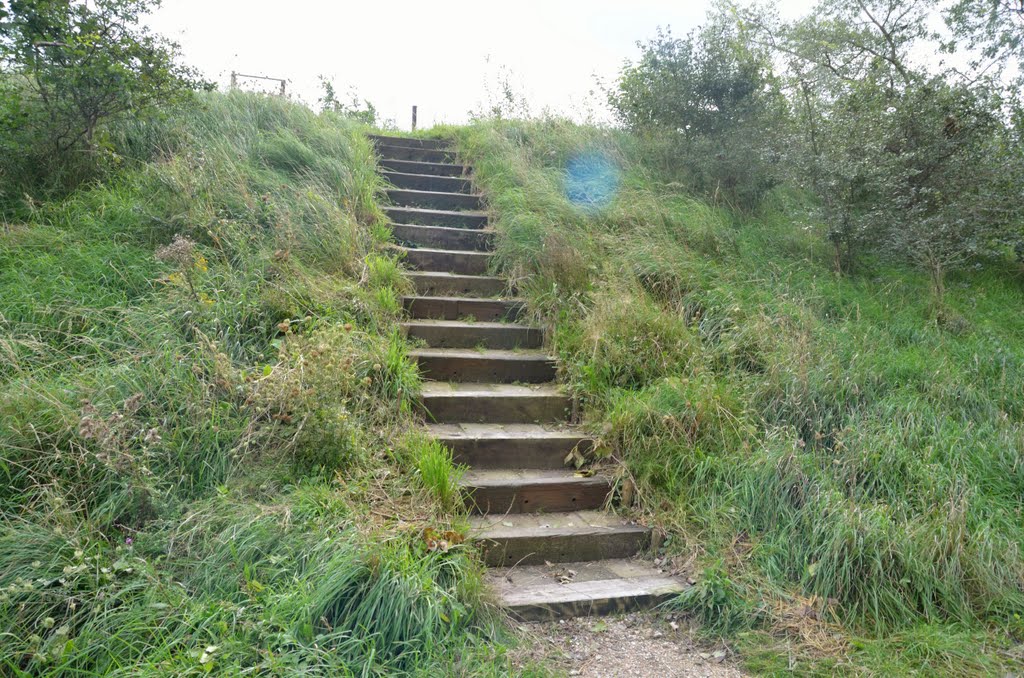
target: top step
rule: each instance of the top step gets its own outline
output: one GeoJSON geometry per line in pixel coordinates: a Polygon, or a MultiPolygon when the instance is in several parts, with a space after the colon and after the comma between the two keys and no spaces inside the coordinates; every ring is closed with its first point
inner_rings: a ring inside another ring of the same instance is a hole
{"type": "Polygon", "coordinates": [[[435,163],[455,163],[455,152],[450,150],[438,150],[426,148],[418,148],[385,144],[376,144],[376,151],[380,157],[385,159],[435,163]]]}
{"type": "Polygon", "coordinates": [[[446,140],[410,138],[370,134],[369,137],[375,144],[387,145],[410,148],[439,150],[446,150],[450,147],[450,143],[446,140]]]}

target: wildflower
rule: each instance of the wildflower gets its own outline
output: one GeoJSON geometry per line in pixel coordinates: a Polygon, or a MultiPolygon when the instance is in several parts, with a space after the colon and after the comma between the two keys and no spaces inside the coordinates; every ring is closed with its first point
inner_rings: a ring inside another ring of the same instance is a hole
{"type": "Polygon", "coordinates": [[[173,239],[172,243],[158,248],[155,253],[156,258],[167,263],[174,263],[182,267],[191,267],[195,262],[195,253],[196,243],[187,237],[177,233],[173,239]]]}

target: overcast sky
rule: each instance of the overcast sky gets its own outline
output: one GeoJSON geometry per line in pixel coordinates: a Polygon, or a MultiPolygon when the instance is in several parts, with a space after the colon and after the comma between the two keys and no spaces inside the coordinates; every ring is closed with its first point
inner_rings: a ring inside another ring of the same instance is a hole
{"type": "MultiPolygon", "coordinates": [[[[164,0],[164,6],[148,20],[153,28],[180,43],[186,60],[226,88],[232,71],[289,79],[289,90],[309,102],[319,97],[318,75],[332,79],[341,93],[350,87],[377,106],[383,117],[408,129],[411,105],[418,105],[420,128],[439,122],[464,123],[470,111],[488,102],[487,87],[495,91],[500,71],[510,72],[516,89],[527,96],[535,112],[545,107],[580,118],[591,111],[604,118],[602,97],[592,95],[596,77],[612,80],[626,58],[637,57],[636,41],[653,37],[658,26],[670,26],[679,35],[700,24],[711,2],[652,0],[520,0],[516,2],[397,0],[376,3],[299,0],[164,0]]],[[[786,14],[810,7],[810,0],[784,0],[786,14]]]]}

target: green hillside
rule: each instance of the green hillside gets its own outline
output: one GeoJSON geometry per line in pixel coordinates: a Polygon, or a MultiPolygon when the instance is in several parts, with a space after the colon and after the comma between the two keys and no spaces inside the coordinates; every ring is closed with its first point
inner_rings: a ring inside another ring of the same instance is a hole
{"type": "Polygon", "coordinates": [[[583,420],[602,442],[600,454],[622,465],[618,497],[666,532],[661,553],[689,571],[698,584],[676,604],[702,621],[708,633],[737,637],[753,669],[785,672],[795,660],[802,669],[829,672],[857,666],[882,673],[915,671],[979,676],[1009,670],[1021,632],[1024,568],[1021,558],[1024,430],[1024,288],[1024,271],[1009,265],[951,279],[945,308],[936,310],[926,275],[876,261],[852,276],[836,276],[828,243],[800,194],[778,188],[755,213],[729,210],[688,195],[674,176],[650,160],[665,157],[659,142],[555,120],[480,123],[457,134],[496,215],[502,269],[516,275],[538,320],[550,327],[564,377],[583,403],[583,420]],[[598,200],[580,200],[575,173],[585,176],[598,200]]]}
{"type": "Polygon", "coordinates": [[[429,549],[423,529],[449,529],[451,459],[442,448],[409,432],[418,378],[395,323],[405,282],[397,264],[378,251],[388,233],[375,199],[380,188],[370,143],[356,124],[277,99],[243,94],[209,94],[164,120],[115,126],[110,139],[120,169],[53,202],[7,195],[10,216],[0,232],[0,557],[0,674],[14,675],[184,675],[249,671],[338,675],[417,670],[436,676],[455,663],[500,671],[499,652],[478,609],[478,566],[466,548],[429,549]]]}
{"type": "Polygon", "coordinates": [[[398,133],[369,102],[342,96],[326,78],[316,108],[281,97],[218,91],[143,21],[157,0],[0,1],[0,676],[548,676],[580,658],[571,633],[658,639],[686,653],[715,645],[713,657],[761,675],[1024,675],[1024,74],[1024,15],[1008,2],[865,0],[828,1],[785,21],[772,6],[714,2],[705,22],[682,38],[660,28],[601,90],[610,120],[589,125],[533,110],[507,78],[469,123],[418,132],[432,143],[367,136],[398,133]],[[513,621],[507,610],[608,612],[667,599],[665,606],[622,620],[534,626],[513,621]],[[599,572],[646,548],[642,577],[535,572],[581,560],[599,572]],[[469,470],[423,428],[425,409],[482,463],[469,470]],[[467,515],[465,488],[476,488],[478,516],[467,515]],[[486,580],[515,584],[504,599],[486,580]],[[529,588],[519,608],[498,605],[529,588]]]}

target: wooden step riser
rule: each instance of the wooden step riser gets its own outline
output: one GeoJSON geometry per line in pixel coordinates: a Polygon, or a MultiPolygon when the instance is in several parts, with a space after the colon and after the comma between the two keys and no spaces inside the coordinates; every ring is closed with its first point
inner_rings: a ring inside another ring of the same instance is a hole
{"type": "Polygon", "coordinates": [[[582,437],[556,440],[523,438],[479,439],[460,437],[436,437],[437,440],[452,450],[455,462],[479,469],[505,469],[509,468],[532,469],[560,469],[565,468],[564,460],[569,453],[576,449],[582,454],[588,454],[593,448],[593,441],[582,437]]]}
{"type": "Polygon", "coordinates": [[[395,137],[383,135],[372,135],[367,135],[375,145],[396,146],[401,147],[440,150],[448,150],[451,145],[448,141],[433,139],[418,139],[402,137],[395,137]]]}
{"type": "Polygon", "coordinates": [[[549,621],[565,618],[592,616],[603,616],[652,609],[678,596],[678,591],[635,594],[617,591],[612,586],[605,596],[592,596],[572,601],[560,601],[543,604],[506,605],[502,607],[514,617],[525,622],[549,621]]]}
{"type": "Polygon", "coordinates": [[[424,417],[429,421],[437,423],[484,423],[505,424],[528,423],[554,423],[565,422],[571,414],[571,400],[566,396],[542,395],[535,397],[483,397],[469,398],[453,396],[424,396],[422,402],[424,417]]]}
{"type": "Polygon", "coordinates": [[[503,295],[506,291],[506,284],[503,280],[496,278],[466,277],[450,276],[446,277],[422,276],[410,272],[409,276],[412,280],[418,294],[424,296],[452,296],[489,297],[503,295]]]}
{"type": "Polygon", "coordinates": [[[609,482],[602,478],[591,478],[577,481],[514,484],[482,487],[463,487],[467,507],[479,514],[492,514],[558,512],[599,509],[603,507],[611,489],[609,482]]]}
{"type": "Polygon", "coordinates": [[[450,193],[430,192],[402,189],[389,189],[385,192],[392,203],[399,206],[424,208],[442,210],[480,210],[482,206],[479,196],[460,193],[450,193]]]}
{"type": "Polygon", "coordinates": [[[392,230],[395,240],[401,243],[417,246],[442,249],[478,251],[489,251],[493,249],[494,233],[489,231],[411,225],[407,224],[392,224],[392,230]]]}
{"type": "Polygon", "coordinates": [[[537,328],[511,326],[507,327],[485,327],[473,326],[457,327],[414,325],[406,327],[407,337],[423,340],[429,347],[444,348],[475,348],[480,347],[491,349],[540,348],[543,342],[543,333],[537,328]]]}
{"type": "Polygon", "coordinates": [[[480,276],[486,275],[492,258],[490,254],[482,253],[435,251],[416,249],[410,249],[405,252],[405,263],[412,268],[424,271],[449,272],[464,275],[480,276]]]}
{"type": "Polygon", "coordinates": [[[396,172],[385,172],[380,173],[386,180],[397,188],[410,190],[468,194],[472,192],[472,186],[470,180],[462,178],[407,174],[396,172]]]}
{"type": "Polygon", "coordinates": [[[398,224],[408,224],[428,226],[439,226],[455,228],[476,229],[482,229],[487,226],[488,218],[486,214],[464,213],[445,211],[433,211],[426,209],[395,207],[385,207],[384,211],[392,222],[398,224]]]}
{"type": "Polygon", "coordinates": [[[412,354],[424,378],[439,381],[462,383],[546,383],[554,380],[556,373],[554,361],[548,360],[508,359],[453,357],[416,356],[412,354]]]}
{"type": "Polygon", "coordinates": [[[427,297],[405,297],[403,301],[406,311],[410,317],[416,319],[459,320],[471,318],[481,322],[515,321],[524,313],[524,307],[521,302],[503,300],[427,297]]]}
{"type": "Polygon", "coordinates": [[[511,567],[517,565],[540,565],[546,562],[573,562],[632,557],[648,546],[650,539],[647,532],[638,530],[627,532],[610,531],[606,534],[558,535],[544,535],[480,540],[485,564],[491,567],[511,567]]]}
{"type": "Polygon", "coordinates": [[[426,163],[403,160],[396,160],[384,158],[379,158],[378,165],[384,169],[409,174],[422,174],[449,177],[463,177],[469,173],[469,168],[461,165],[446,163],[426,163]]]}
{"type": "Polygon", "coordinates": [[[456,155],[450,151],[434,149],[413,148],[383,144],[377,144],[376,148],[380,157],[389,160],[400,160],[435,163],[453,163],[456,155]]]}

